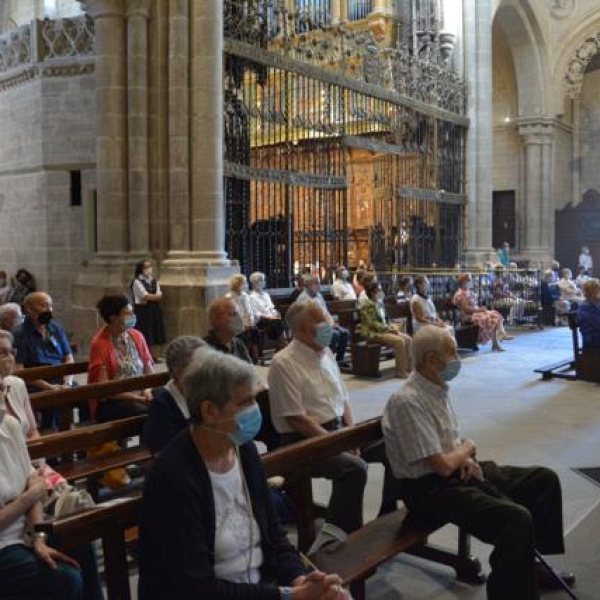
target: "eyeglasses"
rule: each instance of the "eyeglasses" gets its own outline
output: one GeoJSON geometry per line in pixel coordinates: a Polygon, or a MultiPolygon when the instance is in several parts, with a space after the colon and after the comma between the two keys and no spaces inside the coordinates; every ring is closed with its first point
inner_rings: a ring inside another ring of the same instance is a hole
{"type": "Polygon", "coordinates": [[[7,394],[10,392],[11,386],[7,384],[0,384],[0,394],[7,394]]]}

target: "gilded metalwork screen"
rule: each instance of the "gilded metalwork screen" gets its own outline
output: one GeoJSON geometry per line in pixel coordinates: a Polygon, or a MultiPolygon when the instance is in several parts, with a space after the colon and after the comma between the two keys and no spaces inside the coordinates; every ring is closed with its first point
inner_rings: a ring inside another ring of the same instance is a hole
{"type": "MultiPolygon", "coordinates": [[[[379,269],[406,266],[454,265],[461,247],[464,194],[465,92],[463,83],[449,65],[449,53],[433,27],[431,35],[414,37],[414,45],[403,43],[402,22],[393,18],[374,31],[367,21],[372,3],[314,1],[280,2],[232,0],[225,2],[225,143],[226,237],[229,256],[239,260],[244,273],[260,270],[267,274],[269,286],[288,287],[296,274],[306,269],[326,275],[340,262],[355,267],[362,261],[379,269]],[[331,13],[341,5],[343,14],[331,13]]],[[[428,23],[436,24],[434,10],[428,23]]]]}

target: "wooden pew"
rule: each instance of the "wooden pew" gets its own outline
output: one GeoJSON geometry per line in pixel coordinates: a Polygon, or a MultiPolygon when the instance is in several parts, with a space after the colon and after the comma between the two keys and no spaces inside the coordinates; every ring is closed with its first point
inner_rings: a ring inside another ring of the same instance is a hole
{"type": "Polygon", "coordinates": [[[85,385],[72,388],[67,388],[34,393],[30,395],[31,404],[34,411],[50,408],[59,408],[59,430],[69,429],[72,423],[72,406],[83,401],[106,398],[118,393],[162,386],[166,384],[169,379],[168,371],[132,378],[85,385]]]}
{"type": "Polygon", "coordinates": [[[79,361],[81,362],[63,363],[59,365],[48,365],[23,369],[15,372],[14,375],[28,382],[34,381],[40,379],[47,380],[61,378],[70,375],[86,373],[88,368],[88,361],[79,361]]]}
{"type": "MultiPolygon", "coordinates": [[[[408,517],[407,509],[400,509],[366,524],[342,543],[333,543],[310,557],[319,568],[339,573],[345,585],[350,586],[355,600],[365,599],[365,579],[372,575],[379,565],[401,552],[406,552],[453,567],[460,579],[479,585],[485,580],[479,562],[470,556],[470,538],[460,532],[458,552],[452,553],[426,545],[428,535],[437,529],[437,525],[420,523],[408,517]]],[[[262,457],[267,477],[283,475],[289,483],[289,493],[296,510],[298,528],[299,548],[305,551],[315,538],[313,499],[311,489],[311,466],[316,462],[333,456],[343,451],[380,441],[382,437],[380,419],[373,419],[349,428],[281,448],[262,457]]],[[[40,524],[38,528],[56,536],[66,550],[101,537],[104,548],[105,572],[109,600],[131,598],[126,557],[126,529],[137,526],[141,499],[139,495],[115,503],[105,504],[78,514],[40,524]]]]}

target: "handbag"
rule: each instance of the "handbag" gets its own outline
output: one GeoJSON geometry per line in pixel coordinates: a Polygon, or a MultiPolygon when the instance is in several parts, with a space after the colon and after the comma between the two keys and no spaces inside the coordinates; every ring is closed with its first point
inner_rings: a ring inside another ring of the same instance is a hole
{"type": "Polygon", "coordinates": [[[53,513],[55,517],[61,517],[69,515],[82,510],[94,507],[95,503],[92,497],[86,489],[79,489],[67,483],[61,483],[53,489],[53,493],[56,499],[54,505],[53,513]]]}

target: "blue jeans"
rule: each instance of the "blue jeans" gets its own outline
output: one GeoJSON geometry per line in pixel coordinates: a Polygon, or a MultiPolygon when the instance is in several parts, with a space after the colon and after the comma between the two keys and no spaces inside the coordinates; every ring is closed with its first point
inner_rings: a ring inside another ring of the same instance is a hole
{"type": "Polygon", "coordinates": [[[1,595],[3,600],[75,600],[80,600],[83,596],[83,583],[81,573],[75,568],[60,562],[57,569],[52,569],[37,558],[31,548],[21,544],[16,544],[0,550],[0,569],[1,595]]]}

